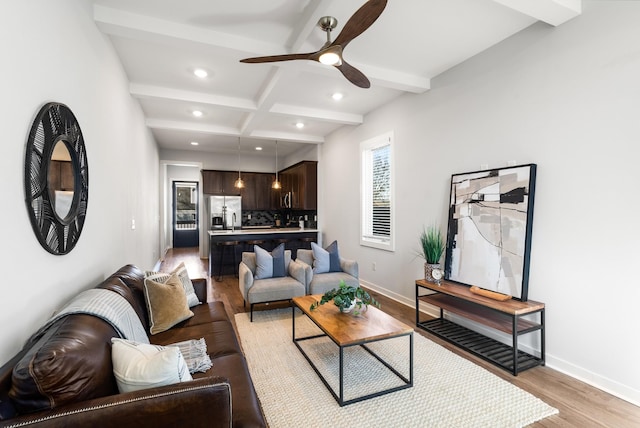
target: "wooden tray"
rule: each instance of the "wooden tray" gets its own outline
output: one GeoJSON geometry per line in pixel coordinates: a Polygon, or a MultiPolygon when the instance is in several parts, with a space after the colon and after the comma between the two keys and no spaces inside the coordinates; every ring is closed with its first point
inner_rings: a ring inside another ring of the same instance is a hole
{"type": "Polygon", "coordinates": [[[500,301],[504,301],[512,299],[512,296],[488,290],[483,289],[476,286],[473,286],[468,290],[475,294],[481,295],[492,299],[500,301]]]}

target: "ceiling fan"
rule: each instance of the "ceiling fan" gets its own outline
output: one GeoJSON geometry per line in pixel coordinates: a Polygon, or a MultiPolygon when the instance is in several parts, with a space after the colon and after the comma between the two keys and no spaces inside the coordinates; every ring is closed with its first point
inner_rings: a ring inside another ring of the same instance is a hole
{"type": "Polygon", "coordinates": [[[360,71],[346,62],[342,55],[344,49],[351,41],[370,27],[380,16],[387,4],[387,0],[369,0],[354,13],[344,26],[341,32],[332,43],[330,37],[331,32],[337,25],[337,19],[330,16],[321,17],[317,25],[327,33],[327,41],[317,52],[268,56],[248,58],[239,61],[245,63],[261,63],[294,60],[311,60],[336,67],[351,83],[362,88],[370,88],[370,80],[360,71]]]}

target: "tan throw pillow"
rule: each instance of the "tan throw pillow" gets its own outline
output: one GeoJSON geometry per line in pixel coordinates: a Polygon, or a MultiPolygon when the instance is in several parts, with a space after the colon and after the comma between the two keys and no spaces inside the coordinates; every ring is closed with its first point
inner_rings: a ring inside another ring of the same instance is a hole
{"type": "Polygon", "coordinates": [[[189,277],[186,267],[182,261],[173,271],[169,273],[148,271],[145,272],[145,278],[149,278],[158,282],[165,282],[169,278],[171,274],[176,274],[180,278],[186,294],[188,307],[192,307],[201,304],[196,294],[192,282],[189,277]]]}
{"type": "Polygon", "coordinates": [[[147,278],[144,282],[144,291],[150,322],[150,333],[153,335],[167,330],[178,323],[191,317],[194,315],[187,305],[187,301],[183,286],[180,279],[176,274],[172,274],[166,282],[158,282],[147,278]]]}

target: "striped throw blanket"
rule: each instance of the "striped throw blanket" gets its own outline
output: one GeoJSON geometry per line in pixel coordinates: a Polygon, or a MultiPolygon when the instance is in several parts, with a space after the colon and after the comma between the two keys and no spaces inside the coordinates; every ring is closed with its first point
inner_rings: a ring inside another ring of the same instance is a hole
{"type": "Polygon", "coordinates": [[[109,323],[116,331],[120,337],[126,339],[148,344],[149,342],[148,337],[137,314],[126,299],[115,292],[104,289],[89,289],[78,294],[50,319],[47,322],[34,336],[38,336],[46,331],[48,327],[61,318],[73,314],[86,314],[98,317],[109,323]]]}
{"type": "Polygon", "coordinates": [[[197,340],[190,340],[174,343],[166,346],[174,346],[179,348],[183,356],[191,374],[198,372],[205,372],[213,366],[210,358],[206,351],[207,347],[205,340],[202,338],[197,340]]]}
{"type": "MultiPolygon", "coordinates": [[[[149,339],[140,320],[135,311],[126,299],[115,292],[104,289],[89,289],[78,294],[59,311],[41,328],[32,336],[31,340],[36,340],[56,321],[68,315],[75,314],[86,314],[98,317],[109,323],[116,331],[121,338],[139,343],[150,344],[149,339]]],[[[179,348],[191,373],[198,371],[204,372],[213,366],[210,359],[206,352],[207,348],[204,338],[197,340],[189,340],[172,344],[167,346],[175,346],[179,348]]]]}

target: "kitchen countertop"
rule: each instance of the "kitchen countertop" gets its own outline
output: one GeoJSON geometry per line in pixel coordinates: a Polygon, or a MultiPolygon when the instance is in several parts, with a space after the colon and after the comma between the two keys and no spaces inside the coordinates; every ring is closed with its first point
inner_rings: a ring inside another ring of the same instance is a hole
{"type": "Polygon", "coordinates": [[[210,236],[235,235],[260,234],[270,234],[293,233],[305,233],[309,232],[311,233],[320,231],[317,229],[313,229],[307,228],[303,229],[299,228],[250,228],[246,229],[226,230],[208,230],[210,236]]]}

